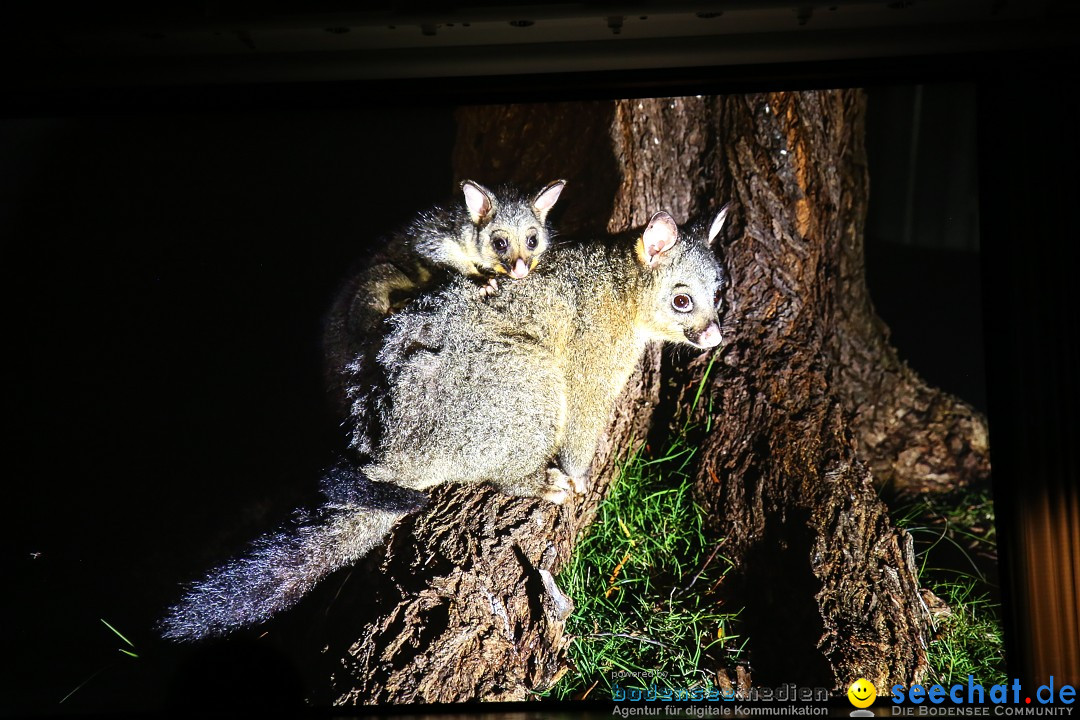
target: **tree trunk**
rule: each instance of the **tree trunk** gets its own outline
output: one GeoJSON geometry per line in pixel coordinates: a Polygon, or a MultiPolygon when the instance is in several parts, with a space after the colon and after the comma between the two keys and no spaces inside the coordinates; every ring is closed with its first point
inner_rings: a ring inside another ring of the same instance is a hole
{"type": "MultiPolygon", "coordinates": [[[[920,680],[926,669],[929,615],[920,597],[909,535],[892,527],[872,481],[908,488],[965,483],[988,474],[985,422],[970,407],[926,386],[900,362],[871,306],[863,277],[862,236],[868,189],[863,141],[864,96],[858,90],[468,108],[458,112],[455,176],[532,185],[562,176],[570,181],[554,224],[565,235],[615,231],[644,223],[655,210],[669,210],[680,222],[734,201],[722,253],[732,281],[726,297],[725,338],[708,385],[714,417],[697,456],[696,494],[738,571],[725,585],[727,607],[746,607],[742,619],[754,684],[842,687],[863,676],[880,688],[920,680]]],[[[626,448],[690,407],[683,395],[700,381],[707,357],[680,351],[674,361],[652,348],[613,411],[610,430],[597,450],[589,494],[563,507],[474,488],[441,488],[427,510],[396,528],[386,557],[371,558],[345,587],[350,597],[365,597],[361,612],[348,601],[351,646],[329,644],[326,655],[337,660],[332,693],[339,704],[521,700],[551,686],[566,669],[568,601],[551,582],[588,526],[626,448]]]]}

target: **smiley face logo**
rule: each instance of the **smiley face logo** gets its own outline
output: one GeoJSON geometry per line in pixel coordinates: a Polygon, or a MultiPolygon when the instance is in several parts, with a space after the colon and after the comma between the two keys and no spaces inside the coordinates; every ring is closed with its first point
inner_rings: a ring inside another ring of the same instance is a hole
{"type": "Polygon", "coordinates": [[[872,704],[876,698],[877,694],[875,686],[870,682],[863,678],[859,678],[849,686],[848,697],[851,704],[857,708],[865,708],[872,704]]]}

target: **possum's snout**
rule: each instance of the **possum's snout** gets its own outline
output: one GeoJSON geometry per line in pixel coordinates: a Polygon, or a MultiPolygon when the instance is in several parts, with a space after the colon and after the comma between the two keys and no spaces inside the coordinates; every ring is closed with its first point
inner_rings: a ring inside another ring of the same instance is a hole
{"type": "Polygon", "coordinates": [[[702,331],[698,334],[696,338],[691,337],[691,333],[687,332],[687,340],[701,348],[711,348],[720,344],[723,338],[719,327],[716,322],[712,322],[702,331]]]}
{"type": "Polygon", "coordinates": [[[520,279],[526,276],[529,272],[529,268],[524,259],[518,258],[514,263],[512,267],[509,271],[510,276],[515,279],[520,279]]]}

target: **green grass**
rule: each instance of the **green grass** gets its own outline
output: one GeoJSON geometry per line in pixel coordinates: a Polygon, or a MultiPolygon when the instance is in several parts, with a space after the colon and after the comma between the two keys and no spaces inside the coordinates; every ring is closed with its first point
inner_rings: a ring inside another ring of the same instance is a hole
{"type": "Polygon", "coordinates": [[[607,498],[603,501],[588,535],[580,541],[570,562],[557,579],[560,587],[575,601],[575,611],[566,625],[572,640],[569,654],[573,667],[547,695],[562,699],[584,697],[609,700],[614,682],[622,688],[646,688],[652,682],[674,688],[708,687],[715,681],[711,669],[726,664],[725,660],[741,651],[740,639],[733,632],[734,614],[721,611],[715,589],[730,566],[721,553],[722,541],[705,533],[703,513],[691,498],[691,463],[696,451],[688,442],[689,424],[671,442],[666,451],[653,458],[644,446],[629,453],[607,498]],[[614,677],[618,671],[653,674],[640,677],[614,677]]]}
{"type": "MultiPolygon", "coordinates": [[[[119,652],[128,657],[137,659],[139,656],[135,651],[135,644],[124,635],[111,624],[103,618],[99,618],[102,623],[118,638],[131,648],[130,650],[123,647],[116,648],[119,652]]],[[[115,666],[115,662],[110,662],[105,665],[100,667],[73,689],[60,699],[58,704],[62,704],[69,699],[103,672],[115,666]]]]}
{"type": "MultiPolygon", "coordinates": [[[[703,514],[691,498],[691,470],[696,449],[688,438],[695,429],[687,423],[658,455],[641,446],[629,452],[608,496],[599,506],[597,517],[556,582],[575,602],[575,611],[567,623],[572,668],[545,696],[561,699],[578,698],[609,699],[613,687],[647,689],[651,682],[673,688],[708,688],[715,683],[715,668],[731,669],[746,643],[736,632],[737,612],[725,612],[715,592],[731,565],[723,555],[723,540],[705,532],[703,514]],[[618,672],[639,673],[635,676],[615,677],[618,672]]],[[[950,612],[935,616],[935,637],[929,646],[930,681],[946,685],[966,680],[969,674],[985,685],[1005,682],[1004,646],[996,584],[996,544],[992,502],[988,491],[966,490],[945,496],[927,497],[894,513],[895,522],[913,535],[920,563],[920,581],[949,606],[950,612]]],[[[694,400],[695,407],[702,397],[703,381],[694,400]]]]}
{"type": "Polygon", "coordinates": [[[1004,643],[998,612],[999,606],[990,601],[987,593],[980,591],[977,580],[970,579],[961,581],[939,583],[932,590],[950,606],[951,614],[939,620],[940,637],[930,644],[928,651],[934,681],[945,686],[966,682],[969,674],[985,685],[1006,683],[1004,643]]]}
{"type": "Polygon", "coordinates": [[[897,524],[905,528],[913,535],[920,564],[920,582],[949,606],[949,612],[935,616],[935,636],[928,649],[931,681],[945,685],[967,681],[968,674],[986,685],[1006,682],[1006,674],[1000,602],[996,601],[996,542],[992,500],[987,490],[968,489],[944,496],[926,496],[895,515],[897,524]]]}

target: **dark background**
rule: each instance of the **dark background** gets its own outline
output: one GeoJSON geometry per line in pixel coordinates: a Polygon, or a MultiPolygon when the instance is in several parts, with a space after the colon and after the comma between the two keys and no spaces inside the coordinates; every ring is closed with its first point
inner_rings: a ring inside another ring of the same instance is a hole
{"type": "Polygon", "coordinates": [[[7,474],[19,508],[6,565],[15,569],[12,648],[26,660],[16,668],[16,701],[46,711],[93,672],[120,659],[68,701],[77,708],[140,707],[179,692],[162,685],[174,671],[155,668],[178,657],[155,639],[151,625],[179,595],[180,582],[196,576],[281,520],[310,493],[345,441],[325,402],[320,363],[321,319],[351,263],[383,232],[450,191],[450,111],[393,110],[125,114],[113,116],[14,119],[0,124],[0,173],[7,211],[3,219],[6,325],[10,460],[7,474]],[[102,617],[133,641],[141,659],[118,654],[120,642],[98,619],[102,617]]]}
{"type": "MultiPolygon", "coordinates": [[[[350,264],[382,234],[453,189],[448,150],[453,139],[453,89],[445,82],[390,87],[379,82],[221,86],[198,76],[177,84],[178,65],[72,65],[79,79],[64,82],[70,46],[10,80],[0,127],[0,243],[2,254],[7,430],[8,540],[4,542],[6,643],[14,668],[3,680],[7,708],[39,712],[158,708],[186,696],[193,654],[157,641],[151,625],[178,595],[179,584],[220,561],[308,498],[320,473],[344,444],[324,401],[319,352],[321,317],[350,264]],[[117,652],[125,644],[100,622],[105,619],[134,642],[138,660],[117,652]],[[62,707],[58,701],[91,677],[62,707]]],[[[981,271],[988,268],[997,288],[1012,275],[1003,249],[1021,241],[996,227],[989,259],[980,255],[980,221],[1005,207],[999,162],[1013,172],[1019,162],[985,149],[987,126],[1003,136],[997,103],[1005,96],[1004,117],[1017,119],[1016,91],[1046,65],[1043,56],[991,54],[912,63],[898,72],[890,62],[727,68],[712,75],[666,71],[547,79],[531,85],[513,78],[487,86],[490,99],[552,99],[787,87],[868,86],[871,194],[866,253],[871,294],[903,357],[929,380],[992,412],[991,426],[1014,416],[1008,396],[986,397],[985,358],[1006,378],[1011,355],[991,340],[986,356],[981,327],[1040,320],[983,291],[981,271]],[[995,180],[992,209],[985,207],[987,174],[995,180]]],[[[284,697],[293,695],[285,665],[246,664],[242,651],[225,675],[243,706],[273,687],[284,697]]],[[[466,82],[466,100],[483,98],[481,85],[466,82]]]]}

